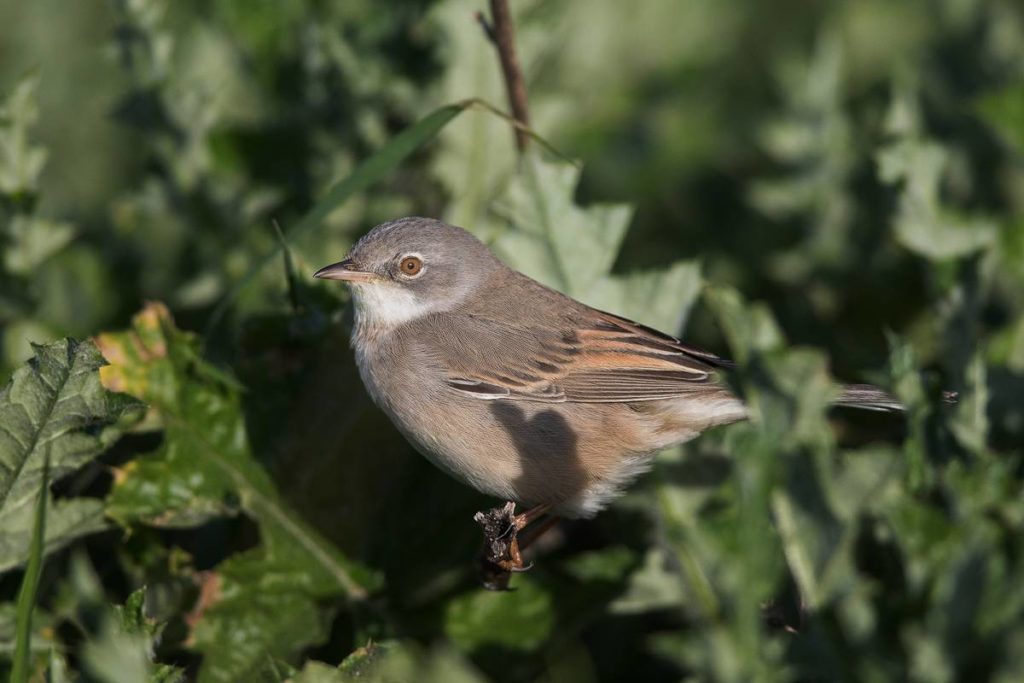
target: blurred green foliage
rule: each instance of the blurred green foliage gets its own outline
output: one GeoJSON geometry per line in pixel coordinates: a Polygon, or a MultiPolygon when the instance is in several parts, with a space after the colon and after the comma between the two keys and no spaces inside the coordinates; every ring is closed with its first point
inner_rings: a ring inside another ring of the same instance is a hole
{"type": "Polygon", "coordinates": [[[37,509],[46,509],[45,560],[27,645],[32,670],[53,680],[467,681],[760,680],[1024,680],[1024,10],[1012,0],[849,0],[838,2],[518,0],[512,4],[535,130],[581,165],[552,158],[536,145],[520,158],[507,122],[478,109],[438,109],[474,97],[499,105],[505,95],[494,51],[474,17],[483,0],[290,0],[286,2],[115,0],[105,4],[45,1],[0,4],[0,93],[0,377],[11,378],[0,398],[0,670],[7,675],[16,640],[16,603],[37,509]],[[345,291],[308,278],[376,223],[407,214],[438,216],[472,229],[512,265],[582,300],[673,332],[740,361],[728,380],[751,406],[752,419],[658,455],[654,470],[597,520],[562,524],[508,594],[481,592],[470,564],[480,543],[471,513],[494,503],[437,472],[407,446],[363,393],[347,344],[349,316],[345,291]],[[825,411],[838,377],[886,384],[908,404],[906,416],[825,411]],[[53,483],[42,502],[38,495],[47,458],[53,483]]]}

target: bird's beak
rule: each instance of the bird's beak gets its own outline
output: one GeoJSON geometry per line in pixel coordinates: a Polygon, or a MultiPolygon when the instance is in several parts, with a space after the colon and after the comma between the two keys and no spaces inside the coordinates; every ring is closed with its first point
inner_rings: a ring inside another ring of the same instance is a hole
{"type": "Polygon", "coordinates": [[[355,267],[352,259],[347,259],[324,267],[315,272],[313,277],[316,278],[347,281],[350,282],[371,282],[377,280],[378,276],[374,273],[361,270],[355,267]]]}

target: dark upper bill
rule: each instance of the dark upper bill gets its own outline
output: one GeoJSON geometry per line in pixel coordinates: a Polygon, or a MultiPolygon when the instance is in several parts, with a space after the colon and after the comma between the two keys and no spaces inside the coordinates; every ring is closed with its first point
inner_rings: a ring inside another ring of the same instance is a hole
{"type": "Polygon", "coordinates": [[[324,267],[315,272],[313,276],[315,278],[347,281],[352,282],[369,282],[377,279],[377,275],[371,272],[364,271],[357,269],[351,259],[344,260],[324,267]]]}

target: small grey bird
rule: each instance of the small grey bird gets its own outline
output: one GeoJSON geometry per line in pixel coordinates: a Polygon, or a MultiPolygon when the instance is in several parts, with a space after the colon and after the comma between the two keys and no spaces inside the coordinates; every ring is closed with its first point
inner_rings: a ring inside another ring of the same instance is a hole
{"type": "MultiPolygon", "coordinates": [[[[346,281],[351,286],[355,304],[354,348],[361,376],[374,401],[417,449],[443,470],[485,493],[566,517],[591,517],[648,467],[655,451],[692,439],[706,429],[746,418],[745,405],[714,377],[716,369],[731,367],[730,362],[649,327],[590,307],[549,288],[504,265],[481,242],[465,230],[427,218],[406,218],[379,225],[357,242],[346,259],[315,272],[315,277],[346,281]]],[[[846,386],[837,404],[877,409],[899,409],[899,404],[882,390],[865,385],[846,386]]]]}

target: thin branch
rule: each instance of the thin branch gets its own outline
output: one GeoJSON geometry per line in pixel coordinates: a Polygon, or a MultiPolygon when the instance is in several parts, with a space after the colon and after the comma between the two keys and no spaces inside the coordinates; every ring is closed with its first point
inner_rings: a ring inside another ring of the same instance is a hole
{"type": "MultiPolygon", "coordinates": [[[[478,15],[478,20],[497,49],[505,82],[510,107],[514,120],[524,127],[529,126],[529,115],[526,88],[515,50],[513,23],[507,0],[490,0],[491,14],[491,23],[487,22],[482,16],[478,15]]],[[[521,153],[526,147],[530,138],[522,129],[516,128],[514,133],[517,148],[521,153]]]]}

